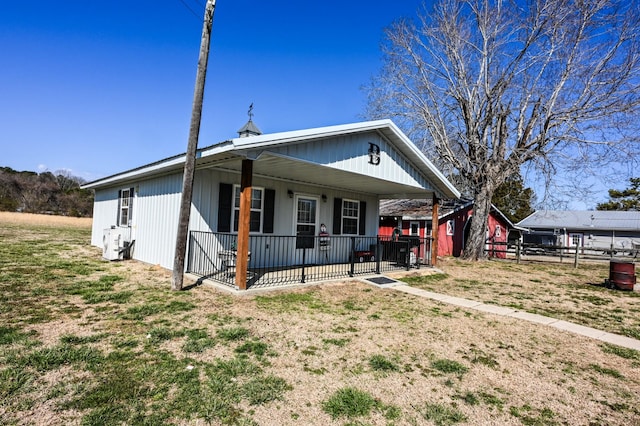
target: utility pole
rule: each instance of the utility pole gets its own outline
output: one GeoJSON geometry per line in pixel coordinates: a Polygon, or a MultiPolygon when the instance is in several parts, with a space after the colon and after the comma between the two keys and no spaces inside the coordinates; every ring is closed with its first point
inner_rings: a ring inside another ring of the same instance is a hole
{"type": "Polygon", "coordinates": [[[181,290],[183,285],[185,258],[188,230],[195,172],[196,155],[201,122],[202,108],[210,43],[210,39],[216,0],[207,0],[205,10],[195,87],[189,136],[184,168],[183,183],[174,261],[171,290],[181,290]]]}

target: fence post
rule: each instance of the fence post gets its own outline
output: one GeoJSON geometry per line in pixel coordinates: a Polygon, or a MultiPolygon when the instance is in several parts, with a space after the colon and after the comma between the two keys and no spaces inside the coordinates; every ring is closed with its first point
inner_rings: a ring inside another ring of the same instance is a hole
{"type": "Polygon", "coordinates": [[[411,263],[410,265],[411,259],[410,240],[411,239],[407,239],[406,244],[406,270],[409,271],[410,271],[411,263]]]}
{"type": "Polygon", "coordinates": [[[517,264],[519,264],[521,259],[521,242],[519,238],[516,245],[516,256],[517,264]]]}
{"type": "Polygon", "coordinates": [[[376,238],[376,242],[374,254],[375,256],[376,268],[375,270],[376,274],[380,274],[380,259],[382,255],[382,251],[380,243],[380,239],[378,235],[376,238]]]}
{"type": "Polygon", "coordinates": [[[575,268],[579,267],[578,266],[579,252],[579,248],[577,244],[575,247],[574,269],[575,268]]]}
{"type": "Polygon", "coordinates": [[[355,237],[350,238],[351,242],[351,246],[350,263],[350,270],[349,275],[350,277],[354,277],[355,273],[355,237]]]}
{"type": "Polygon", "coordinates": [[[305,274],[306,256],[306,247],[301,250],[303,250],[302,255],[302,264],[301,279],[301,283],[305,283],[305,274]]]}

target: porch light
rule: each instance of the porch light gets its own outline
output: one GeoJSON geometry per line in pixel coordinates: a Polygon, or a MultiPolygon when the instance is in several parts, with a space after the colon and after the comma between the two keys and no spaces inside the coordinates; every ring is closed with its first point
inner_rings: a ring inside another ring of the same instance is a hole
{"type": "Polygon", "coordinates": [[[294,193],[293,192],[293,191],[289,189],[288,191],[287,189],[287,193],[289,198],[293,198],[294,193]]]}
{"type": "Polygon", "coordinates": [[[321,198],[323,202],[327,202],[327,196],[326,194],[322,194],[321,197],[321,198]]]}

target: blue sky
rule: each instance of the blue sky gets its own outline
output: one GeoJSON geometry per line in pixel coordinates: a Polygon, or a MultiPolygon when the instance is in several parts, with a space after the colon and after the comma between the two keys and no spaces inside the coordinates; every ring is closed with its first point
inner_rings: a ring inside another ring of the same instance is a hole
{"type": "MultiPolygon", "coordinates": [[[[186,151],[205,0],[112,0],[106,1],[64,0],[57,2],[8,1],[0,3],[0,164],[17,170],[48,171],[64,170],[90,181],[186,151]]],[[[401,0],[390,2],[357,0],[313,2],[238,0],[218,0],[214,20],[199,147],[205,146],[238,136],[236,132],[247,120],[248,106],[254,104],[254,122],[266,133],[361,121],[365,103],[365,94],[360,88],[380,69],[382,30],[397,18],[414,15],[423,0],[401,0]]]]}

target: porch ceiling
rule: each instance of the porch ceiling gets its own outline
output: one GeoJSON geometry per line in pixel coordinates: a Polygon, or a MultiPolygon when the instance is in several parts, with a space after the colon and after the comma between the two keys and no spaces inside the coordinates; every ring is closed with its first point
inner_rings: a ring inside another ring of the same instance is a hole
{"type": "MultiPolygon", "coordinates": [[[[255,160],[253,166],[253,177],[262,177],[332,189],[350,191],[367,194],[377,195],[381,198],[415,198],[422,199],[430,197],[433,191],[419,187],[400,184],[396,182],[377,178],[354,172],[349,172],[317,164],[284,157],[268,155],[261,155],[259,159],[255,160]]],[[[222,163],[215,164],[215,168],[241,173],[241,156],[236,159],[222,163]]]]}

